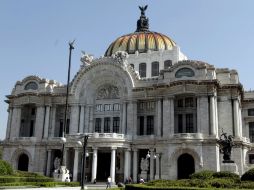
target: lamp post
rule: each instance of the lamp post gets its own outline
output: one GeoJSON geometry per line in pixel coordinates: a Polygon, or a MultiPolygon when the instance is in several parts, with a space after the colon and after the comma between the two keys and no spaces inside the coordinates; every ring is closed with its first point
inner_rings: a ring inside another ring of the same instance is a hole
{"type": "Polygon", "coordinates": [[[67,115],[68,105],[69,89],[70,74],[71,64],[71,55],[72,51],[74,48],[74,46],[73,46],[75,39],[73,42],[69,42],[69,59],[68,70],[67,83],[66,98],[64,114],[64,120],[62,134],[62,139],[63,143],[62,148],[62,153],[61,164],[62,166],[65,165],[65,155],[64,157],[65,149],[65,144],[64,144],[66,141],[65,137],[67,122],[67,115]]]}
{"type": "Polygon", "coordinates": [[[83,147],[82,165],[81,176],[81,190],[84,190],[85,174],[86,162],[86,155],[87,157],[86,153],[86,149],[87,143],[89,137],[88,135],[84,135],[84,141],[82,145],[83,147]]]}
{"type": "Polygon", "coordinates": [[[151,157],[150,152],[149,150],[146,156],[147,161],[149,158],[150,160],[150,165],[152,160],[150,159],[155,159],[156,161],[156,174],[159,180],[161,177],[161,159],[162,153],[156,153],[155,151],[153,157],[151,157]],[[158,165],[157,163],[158,160],[158,165]]]}

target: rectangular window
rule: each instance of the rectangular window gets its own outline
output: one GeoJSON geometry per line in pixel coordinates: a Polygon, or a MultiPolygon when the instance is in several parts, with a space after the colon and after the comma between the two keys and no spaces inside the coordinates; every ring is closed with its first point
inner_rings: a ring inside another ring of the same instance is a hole
{"type": "Polygon", "coordinates": [[[112,110],[112,106],[109,104],[105,104],[104,107],[104,111],[111,111],[112,110]]]}
{"type": "Polygon", "coordinates": [[[193,98],[186,98],[185,101],[185,107],[194,107],[194,105],[193,98]]]}
{"type": "Polygon", "coordinates": [[[249,164],[254,164],[254,154],[249,154],[249,164]]]}
{"type": "Polygon", "coordinates": [[[194,131],[194,125],[193,118],[193,114],[186,114],[186,133],[193,133],[194,131]]]}
{"type": "Polygon", "coordinates": [[[95,121],[95,132],[96,132],[100,133],[101,131],[101,118],[96,118],[95,121]]]}
{"type": "Polygon", "coordinates": [[[151,101],[152,102],[147,102],[147,109],[150,110],[154,109],[155,105],[155,102],[151,101]]]}
{"type": "Polygon", "coordinates": [[[115,111],[119,111],[120,109],[120,105],[118,104],[114,104],[113,107],[114,112],[115,111]]]}
{"type": "Polygon", "coordinates": [[[147,135],[151,135],[154,134],[154,116],[147,116],[147,135]]]}
{"type": "Polygon", "coordinates": [[[140,132],[139,130],[140,135],[144,135],[144,116],[140,116],[139,118],[140,122],[139,126],[140,132]]]}
{"type": "Polygon", "coordinates": [[[248,109],[248,116],[254,116],[254,109],[248,109]]]}
{"type": "Polygon", "coordinates": [[[67,119],[66,128],[66,132],[65,130],[66,134],[69,134],[70,123],[70,119],[67,119]]]}
{"type": "Polygon", "coordinates": [[[182,108],[183,106],[183,99],[178,99],[177,102],[177,107],[182,108]]]}
{"type": "Polygon", "coordinates": [[[36,111],[35,112],[35,108],[32,108],[31,111],[31,115],[34,116],[36,111]]]}
{"type": "Polygon", "coordinates": [[[104,120],[104,133],[110,133],[110,118],[109,117],[105,117],[104,120]]]}
{"type": "Polygon", "coordinates": [[[183,119],[182,114],[178,114],[178,133],[183,133],[183,119]]]}
{"type": "Polygon", "coordinates": [[[100,112],[103,111],[103,107],[102,104],[97,104],[95,110],[96,112],[100,112]]]}
{"type": "Polygon", "coordinates": [[[254,140],[254,122],[250,122],[249,125],[249,134],[250,142],[252,142],[253,144],[254,140]]]}
{"type": "Polygon", "coordinates": [[[30,132],[29,137],[32,137],[34,132],[34,120],[31,120],[30,123],[30,132]]]}
{"type": "Polygon", "coordinates": [[[118,117],[113,117],[113,133],[119,133],[120,123],[120,118],[118,117]]]}

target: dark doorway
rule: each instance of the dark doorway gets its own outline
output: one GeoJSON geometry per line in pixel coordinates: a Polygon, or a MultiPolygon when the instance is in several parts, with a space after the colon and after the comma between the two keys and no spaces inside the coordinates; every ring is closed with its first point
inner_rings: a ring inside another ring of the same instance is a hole
{"type": "Polygon", "coordinates": [[[110,175],[111,156],[111,153],[98,153],[97,168],[97,181],[101,181],[106,182],[107,179],[110,175]]]}
{"type": "Polygon", "coordinates": [[[24,171],[28,171],[29,158],[28,157],[26,154],[21,154],[18,160],[18,170],[24,171]]]}
{"type": "Polygon", "coordinates": [[[182,154],[178,159],[177,163],[178,171],[177,169],[178,173],[178,179],[185,179],[189,178],[189,175],[195,172],[195,169],[194,160],[192,156],[186,153],[187,154],[182,154]]]}

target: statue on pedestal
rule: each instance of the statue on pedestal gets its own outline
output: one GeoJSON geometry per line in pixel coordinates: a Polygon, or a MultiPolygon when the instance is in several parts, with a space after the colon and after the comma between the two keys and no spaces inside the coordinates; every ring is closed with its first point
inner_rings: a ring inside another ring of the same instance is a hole
{"type": "Polygon", "coordinates": [[[235,138],[231,135],[228,135],[227,137],[227,133],[222,133],[219,140],[217,141],[220,147],[220,151],[223,155],[223,163],[234,163],[233,159],[232,161],[231,159],[231,155],[232,147],[235,146],[234,141],[233,143],[233,138],[235,138]]]}

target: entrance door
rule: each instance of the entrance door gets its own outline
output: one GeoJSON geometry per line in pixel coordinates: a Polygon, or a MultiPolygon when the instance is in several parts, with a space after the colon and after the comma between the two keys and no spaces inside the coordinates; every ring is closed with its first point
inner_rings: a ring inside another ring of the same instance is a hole
{"type": "Polygon", "coordinates": [[[28,167],[29,159],[27,155],[25,154],[21,154],[18,160],[18,170],[24,171],[28,171],[28,167]]]}
{"type": "Polygon", "coordinates": [[[110,175],[111,156],[111,153],[98,153],[97,168],[97,181],[101,181],[106,182],[107,179],[110,175]]]}
{"type": "Polygon", "coordinates": [[[182,154],[178,159],[177,163],[178,171],[178,179],[185,179],[189,178],[189,175],[195,172],[195,169],[194,160],[192,156],[186,153],[187,154],[182,154]]]}

